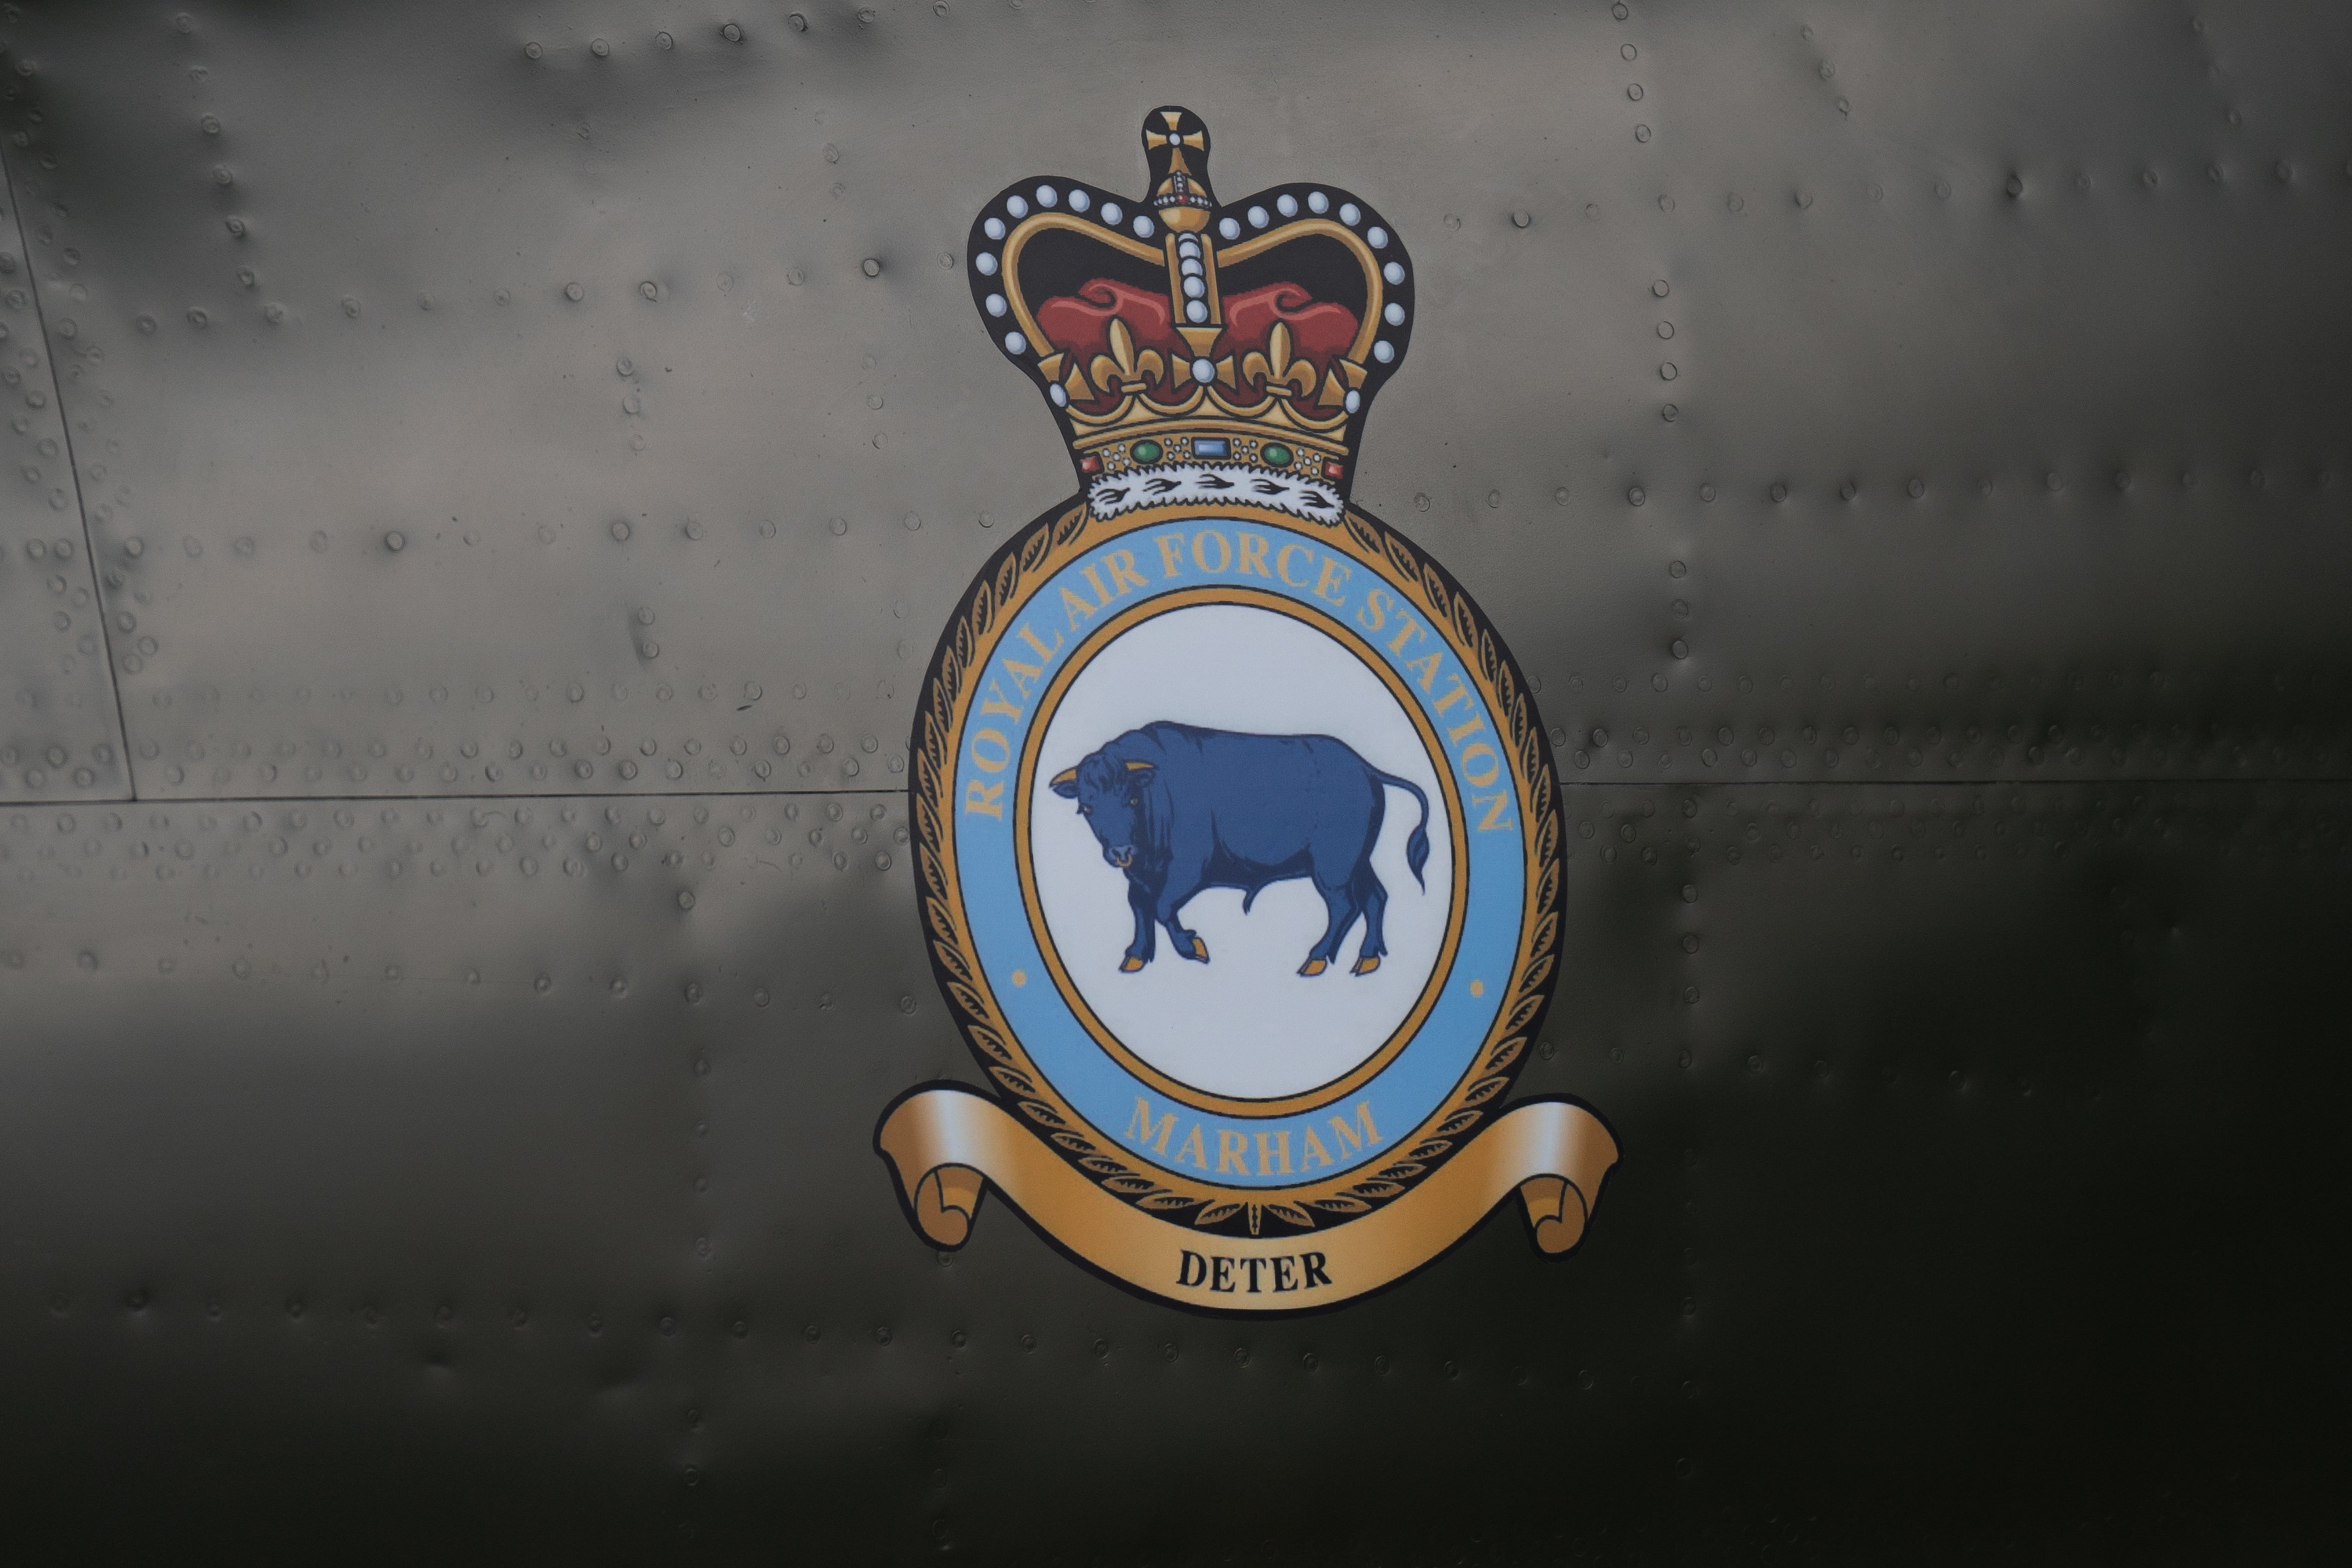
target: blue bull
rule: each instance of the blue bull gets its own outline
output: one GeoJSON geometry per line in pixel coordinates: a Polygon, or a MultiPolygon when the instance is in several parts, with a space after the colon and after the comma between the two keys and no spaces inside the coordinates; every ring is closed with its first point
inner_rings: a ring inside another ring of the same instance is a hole
{"type": "Polygon", "coordinates": [[[1386,952],[1382,923],[1388,894],[1370,864],[1385,816],[1385,787],[1407,791],[1420,803],[1421,817],[1406,843],[1407,866],[1424,889],[1429,802],[1417,785],[1373,767],[1345,743],[1330,736],[1242,734],[1160,721],[1122,734],[1051,780],[1055,794],[1075,800],[1110,864],[1126,873],[1135,932],[1119,968],[1139,972],[1155,955],[1155,927],[1164,925],[1178,954],[1206,964],[1210,954],[1201,936],[1181,924],[1181,910],[1198,893],[1212,887],[1241,889],[1244,914],[1259,891],[1277,881],[1308,877],[1326,904],[1328,925],[1297,973],[1308,976],[1323,974],[1360,915],[1366,928],[1353,973],[1371,973],[1386,952]]]}

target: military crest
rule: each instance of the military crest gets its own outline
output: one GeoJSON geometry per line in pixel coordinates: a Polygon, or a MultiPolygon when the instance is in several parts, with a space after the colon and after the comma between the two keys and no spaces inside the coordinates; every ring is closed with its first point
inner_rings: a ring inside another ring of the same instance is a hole
{"type": "Polygon", "coordinates": [[[1618,1150],[1594,1112],[1563,1098],[1507,1103],[1559,971],[1562,817],[1548,746],[1527,685],[1479,608],[1425,550],[1349,502],[1352,469],[1372,400],[1402,365],[1414,323],[1414,269],[1401,237],[1358,196],[1304,182],[1221,203],[1208,183],[1209,130],[1189,110],[1160,108],[1144,121],[1149,194],[1132,200],[1066,177],[1023,180],[984,206],[967,249],[974,302],[999,353],[1040,389],[1066,439],[1080,490],[1014,536],[974,581],[943,633],[925,679],[909,753],[920,912],[939,984],[995,1091],[919,1085],[887,1110],[876,1136],[918,1230],[936,1247],[961,1247],[992,1186],[1065,1249],[1135,1289],[1199,1309],[1247,1312],[1327,1308],[1389,1285],[1439,1255],[1516,1192],[1542,1252],[1575,1247],[1618,1150]]]}

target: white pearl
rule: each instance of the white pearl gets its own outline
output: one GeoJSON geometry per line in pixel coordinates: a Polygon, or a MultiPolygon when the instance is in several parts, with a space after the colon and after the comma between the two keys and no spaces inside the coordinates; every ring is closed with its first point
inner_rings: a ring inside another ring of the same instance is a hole
{"type": "Polygon", "coordinates": [[[1223,238],[1229,241],[1237,239],[1241,232],[1240,225],[1233,218],[1227,217],[1221,220],[1219,226],[1219,232],[1223,238]]]}
{"type": "Polygon", "coordinates": [[[1088,210],[1091,205],[1091,198],[1087,193],[1081,189],[1074,189],[1069,193],[1068,205],[1071,210],[1083,214],[1088,210]]]}
{"type": "Polygon", "coordinates": [[[1360,391],[1350,390],[1346,395],[1344,401],[1345,412],[1351,414],[1360,411],[1361,405],[1361,395],[1360,391]]]}
{"type": "Polygon", "coordinates": [[[1154,231],[1154,226],[1151,217],[1139,214],[1131,225],[1132,231],[1139,238],[1150,238],[1154,231]]]}
{"type": "MultiPolygon", "coordinates": [[[[1066,406],[1068,400],[1067,392],[1060,384],[1051,384],[1048,390],[1049,398],[1056,407],[1066,406]]],[[[1351,397],[1356,395],[1350,393],[1351,397]]]]}
{"type": "Polygon", "coordinates": [[[1298,209],[1298,204],[1296,197],[1286,193],[1276,200],[1276,210],[1286,218],[1295,216],[1298,209]]]}
{"type": "Polygon", "coordinates": [[[1007,228],[1001,219],[992,216],[985,219],[982,226],[984,234],[992,240],[1000,240],[1004,237],[1007,228]]]}
{"type": "Polygon", "coordinates": [[[1391,261],[1383,268],[1382,276],[1391,285],[1400,285],[1404,281],[1405,272],[1401,264],[1391,261]]]}
{"type": "Polygon", "coordinates": [[[1205,288],[1204,279],[1197,275],[1182,279],[1182,290],[1187,298],[1198,300],[1204,297],[1205,288]]]}
{"type": "Polygon", "coordinates": [[[1385,340],[1379,340],[1373,346],[1373,358],[1384,364],[1393,362],[1395,355],[1395,350],[1392,344],[1385,340]]]}
{"type": "Polygon", "coordinates": [[[1028,205],[1024,199],[1017,195],[1006,198],[1005,205],[1008,212],[1016,219],[1024,216],[1029,209],[1028,205]]]}
{"type": "Polygon", "coordinates": [[[1187,277],[1199,277],[1203,275],[1203,265],[1197,256],[1186,255],[1180,259],[1180,275],[1187,277]]]}
{"type": "Polygon", "coordinates": [[[997,273],[999,265],[997,258],[993,253],[981,252],[973,258],[973,267],[983,276],[993,276],[997,273]]]}
{"type": "Polygon", "coordinates": [[[1367,232],[1368,241],[1374,249],[1384,248],[1390,240],[1388,233],[1382,226],[1375,226],[1367,232]]]}
{"type": "Polygon", "coordinates": [[[1187,321],[1196,324],[1205,322],[1208,313],[1205,303],[1197,300],[1188,302],[1186,309],[1187,321]]]}
{"type": "Polygon", "coordinates": [[[1330,204],[1327,195],[1319,191],[1310,192],[1307,200],[1307,205],[1310,210],[1318,215],[1327,211],[1330,204]]]}
{"type": "Polygon", "coordinates": [[[1352,226],[1360,221],[1361,216],[1360,208],[1354,203],[1348,203],[1341,205],[1339,216],[1344,224],[1352,226]]]}
{"type": "Polygon", "coordinates": [[[1265,207],[1253,205],[1245,215],[1253,227],[1265,228],[1271,220],[1265,207]]]}
{"type": "Polygon", "coordinates": [[[1216,372],[1213,364],[1207,357],[1197,358],[1192,363],[1192,370],[1196,382],[1205,384],[1214,380],[1216,372]]]}
{"type": "Polygon", "coordinates": [[[1383,312],[1385,320],[1391,325],[1402,325],[1405,319],[1405,310],[1401,304],[1391,301],[1385,306],[1383,312]]]}
{"type": "Polygon", "coordinates": [[[1008,332],[1003,339],[1003,346],[1008,353],[1016,355],[1026,353],[1027,343],[1023,334],[1016,331],[1008,332]]]}
{"type": "Polygon", "coordinates": [[[988,313],[993,317],[1002,317],[1007,312],[1007,301],[1002,294],[990,294],[984,302],[988,313]]]}
{"type": "Polygon", "coordinates": [[[1058,194],[1052,185],[1040,185],[1035,192],[1035,197],[1039,207],[1051,208],[1057,205],[1058,194]]]}
{"type": "Polygon", "coordinates": [[[1116,226],[1122,221],[1123,210],[1117,202],[1106,202],[1100,212],[1101,220],[1109,226],[1116,226]]]}

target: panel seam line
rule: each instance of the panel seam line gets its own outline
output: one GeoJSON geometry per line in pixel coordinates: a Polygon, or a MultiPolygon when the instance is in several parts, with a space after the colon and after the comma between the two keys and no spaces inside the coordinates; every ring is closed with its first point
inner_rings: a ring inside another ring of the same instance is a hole
{"type": "Polygon", "coordinates": [[[110,691],[112,697],[122,772],[129,794],[121,798],[135,802],[140,800],[132,755],[127,738],[126,705],[112,650],[110,607],[82,487],[82,477],[72,433],[72,420],[67,406],[56,348],[47,323],[37,267],[27,239],[22,195],[16,188],[5,150],[0,148],[0,182],[5,182],[25,257],[28,288],[47,362],[48,376],[57,399],[60,426],[97,609],[110,691]]]}

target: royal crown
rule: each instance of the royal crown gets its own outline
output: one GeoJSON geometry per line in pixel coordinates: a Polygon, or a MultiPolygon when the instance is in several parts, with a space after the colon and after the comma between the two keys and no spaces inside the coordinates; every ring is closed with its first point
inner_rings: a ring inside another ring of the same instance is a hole
{"type": "Polygon", "coordinates": [[[1401,241],[1360,199],[1328,186],[1286,184],[1222,205],[1206,180],[1210,141],[1205,122],[1188,110],[1167,106],[1147,115],[1141,134],[1150,172],[1150,195],[1133,201],[1069,178],[1029,178],[1007,188],[975,219],[967,251],[975,301],[1003,350],[1034,378],[1053,405],[1094,511],[1105,517],[1139,506],[1229,498],[1336,524],[1351,483],[1353,453],[1372,396],[1402,363],[1412,323],[1412,271],[1401,241]]]}

